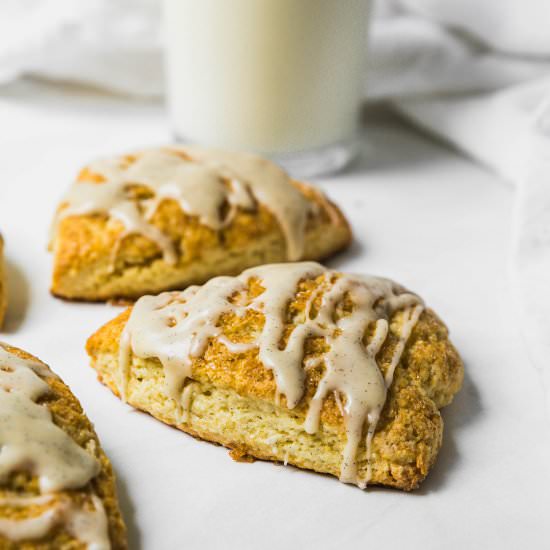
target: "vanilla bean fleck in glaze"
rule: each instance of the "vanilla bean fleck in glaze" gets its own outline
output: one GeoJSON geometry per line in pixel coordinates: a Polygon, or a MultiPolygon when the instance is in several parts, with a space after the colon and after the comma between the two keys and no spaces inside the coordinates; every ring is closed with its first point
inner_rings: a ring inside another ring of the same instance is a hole
{"type": "Polygon", "coordinates": [[[27,496],[19,494],[0,495],[0,507],[15,508],[51,504],[41,514],[25,519],[0,517],[0,534],[13,541],[34,540],[44,537],[56,526],[61,524],[76,538],[87,545],[90,550],[107,550],[110,546],[107,528],[107,518],[101,500],[91,493],[91,503],[77,504],[60,491],[83,488],[101,471],[98,460],[81,447],[66,433],[54,423],[51,412],[46,405],[36,402],[51,391],[44,379],[56,376],[40,362],[20,358],[0,345],[0,482],[5,480],[12,474],[19,471],[27,471],[38,478],[40,496],[27,496]]]}
{"type": "Polygon", "coordinates": [[[273,372],[277,390],[276,403],[280,404],[279,395],[285,396],[287,408],[294,409],[304,397],[306,370],[319,364],[324,366],[324,372],[310,401],[303,429],[311,435],[318,431],[323,403],[327,395],[334,394],[343,412],[347,438],[342,458],[340,480],[365,487],[369,480],[370,469],[365,479],[358,479],[356,456],[366,428],[366,454],[369,461],[373,437],[393,378],[393,372],[401,357],[407,340],[423,309],[423,304],[420,298],[386,279],[344,274],[329,270],[314,262],[266,265],[247,270],[237,277],[218,277],[199,287],[190,287],[182,292],[171,292],[141,298],[135,305],[121,337],[119,387],[122,397],[126,395],[131,353],[142,358],[158,358],[165,369],[165,393],[179,404],[189,399],[182,391],[186,379],[192,376],[193,359],[202,356],[210,340],[215,339],[237,353],[256,348],[261,364],[273,372]],[[245,315],[247,311],[257,311],[264,315],[264,326],[251,344],[233,343],[224,334],[219,319],[225,314],[245,315]],[[288,306],[295,298],[299,283],[304,280],[321,278],[320,290],[313,292],[306,305],[305,318],[294,326],[284,345],[288,306]],[[395,348],[386,378],[382,375],[376,357],[388,335],[390,317],[398,310],[404,310],[404,318],[399,341],[395,348]],[[304,361],[306,340],[316,337],[324,338],[328,351],[312,361],[304,361]],[[256,279],[264,290],[244,306],[234,297],[247,290],[249,282],[256,279]],[[347,299],[353,304],[350,312],[342,314],[337,313],[347,299]],[[368,327],[374,327],[374,333],[367,344],[366,337],[368,327]]]}
{"type": "Polygon", "coordinates": [[[92,162],[65,196],[53,226],[53,239],[60,219],[73,215],[104,214],[120,221],[124,227],[123,237],[130,234],[141,234],[158,245],[166,262],[173,264],[177,262],[178,252],[169,236],[150,222],[161,201],[165,199],[175,199],[186,214],[198,217],[201,223],[215,230],[222,229],[230,224],[238,210],[254,210],[259,202],[273,214],[286,238],[288,259],[292,261],[302,258],[307,217],[313,206],[292,183],[286,172],[270,161],[249,154],[211,150],[198,147],[180,147],[144,151],[136,154],[92,162]],[[131,192],[135,186],[144,186],[151,194],[146,198],[137,199],[131,192]]]}

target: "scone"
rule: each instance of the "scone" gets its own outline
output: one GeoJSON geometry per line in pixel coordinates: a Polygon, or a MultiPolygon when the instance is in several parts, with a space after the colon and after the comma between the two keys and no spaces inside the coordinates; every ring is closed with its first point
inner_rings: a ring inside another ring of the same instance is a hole
{"type": "Polygon", "coordinates": [[[42,362],[25,352],[4,344],[0,345],[0,549],[20,550],[102,550],[127,548],[125,527],[118,506],[112,468],[100,445],[91,423],[84,414],[78,401],[63,382],[42,362]]]}
{"type": "Polygon", "coordinates": [[[52,293],[65,299],[98,301],[113,299],[134,299],[142,295],[203,283],[213,276],[238,274],[245,269],[262,263],[324,258],[346,246],[351,238],[349,226],[339,209],[314,187],[291,180],[283,170],[267,160],[251,155],[175,145],[96,161],[85,167],[61,203],[52,228],[51,248],[54,254],[52,293]]]}
{"type": "Polygon", "coordinates": [[[0,233],[0,329],[3,323],[7,306],[7,294],[6,281],[4,259],[4,244],[3,239],[0,233]]]}
{"type": "Polygon", "coordinates": [[[248,457],[277,461],[337,476],[343,481],[360,486],[379,484],[411,491],[424,479],[435,460],[442,441],[443,424],[439,409],[449,403],[462,384],[463,366],[444,325],[432,311],[425,308],[420,298],[387,279],[339,273],[312,262],[265,265],[247,270],[237,277],[217,277],[200,287],[144,297],[89,338],[86,348],[100,380],[129,404],[192,435],[227,446],[235,458],[248,457]]]}

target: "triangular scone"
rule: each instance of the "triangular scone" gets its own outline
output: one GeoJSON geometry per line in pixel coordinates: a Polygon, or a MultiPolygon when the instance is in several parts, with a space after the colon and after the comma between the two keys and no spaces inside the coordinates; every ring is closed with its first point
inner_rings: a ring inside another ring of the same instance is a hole
{"type": "Polygon", "coordinates": [[[246,268],[264,263],[308,259],[322,259],[347,246],[351,239],[350,229],[340,210],[314,187],[291,180],[281,168],[266,160],[249,154],[225,152],[194,147],[165,147],[97,161],[85,167],[60,205],[52,230],[54,261],[52,293],[63,298],[97,301],[120,298],[134,299],[142,295],[202,283],[214,276],[238,274],[246,268]]]}
{"type": "Polygon", "coordinates": [[[127,549],[126,532],[118,505],[112,468],[100,445],[91,423],[84,414],[78,401],[65,384],[42,362],[22,350],[0,343],[0,549],[75,550],[89,548],[94,550],[127,549]]]}
{"type": "Polygon", "coordinates": [[[249,456],[286,463],[338,476],[344,481],[364,487],[368,482],[409,490],[418,486],[434,462],[442,440],[443,423],[438,409],[448,404],[462,384],[463,364],[448,338],[447,328],[422,302],[420,298],[388,280],[333,272],[312,261],[262,266],[245,271],[238,277],[217,277],[201,287],[144,297],[88,339],[87,350],[101,381],[130,404],[190,434],[234,449],[233,456],[249,456]]]}
{"type": "Polygon", "coordinates": [[[6,281],[4,259],[4,244],[3,239],[0,233],[0,329],[3,323],[7,306],[7,294],[6,281]]]}

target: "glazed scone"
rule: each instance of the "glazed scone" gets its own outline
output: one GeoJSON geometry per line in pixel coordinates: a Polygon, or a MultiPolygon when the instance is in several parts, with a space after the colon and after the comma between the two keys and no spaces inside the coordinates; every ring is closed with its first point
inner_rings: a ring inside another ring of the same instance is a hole
{"type": "Polygon", "coordinates": [[[234,275],[249,267],[264,263],[324,258],[345,247],[352,240],[349,226],[339,209],[314,187],[291,180],[283,170],[267,160],[244,153],[232,153],[193,147],[165,147],[96,161],[84,168],[59,207],[53,226],[51,245],[54,255],[52,294],[68,299],[98,301],[113,299],[134,299],[144,294],[184,288],[191,284],[200,284],[217,275],[234,275]]]}
{"type": "Polygon", "coordinates": [[[444,325],[419,297],[386,279],[345,274],[329,270],[312,261],[262,266],[247,270],[238,277],[218,277],[199,287],[144,297],[89,338],[86,348],[100,380],[129,404],[192,435],[230,447],[233,457],[248,457],[277,461],[329,474],[364,488],[368,483],[412,490],[424,479],[435,460],[442,441],[443,424],[439,409],[449,403],[462,384],[463,366],[444,325]]]}
{"type": "Polygon", "coordinates": [[[127,548],[126,532],[117,501],[113,471],[90,422],[84,414],[78,401],[65,384],[42,362],[22,350],[0,343],[0,548],[4,550],[115,550],[127,548]]]}
{"type": "Polygon", "coordinates": [[[4,244],[3,239],[0,233],[0,329],[3,323],[7,306],[7,293],[6,280],[4,258],[4,244]]]}

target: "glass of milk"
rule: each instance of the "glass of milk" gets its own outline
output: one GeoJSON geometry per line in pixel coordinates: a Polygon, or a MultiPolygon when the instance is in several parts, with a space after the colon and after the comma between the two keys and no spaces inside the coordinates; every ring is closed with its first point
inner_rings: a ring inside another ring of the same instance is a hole
{"type": "Polygon", "coordinates": [[[233,150],[246,150],[263,154],[281,163],[296,177],[338,170],[354,156],[363,91],[368,19],[371,0],[164,0],[164,14],[166,49],[167,95],[173,131],[177,140],[233,150]]]}

